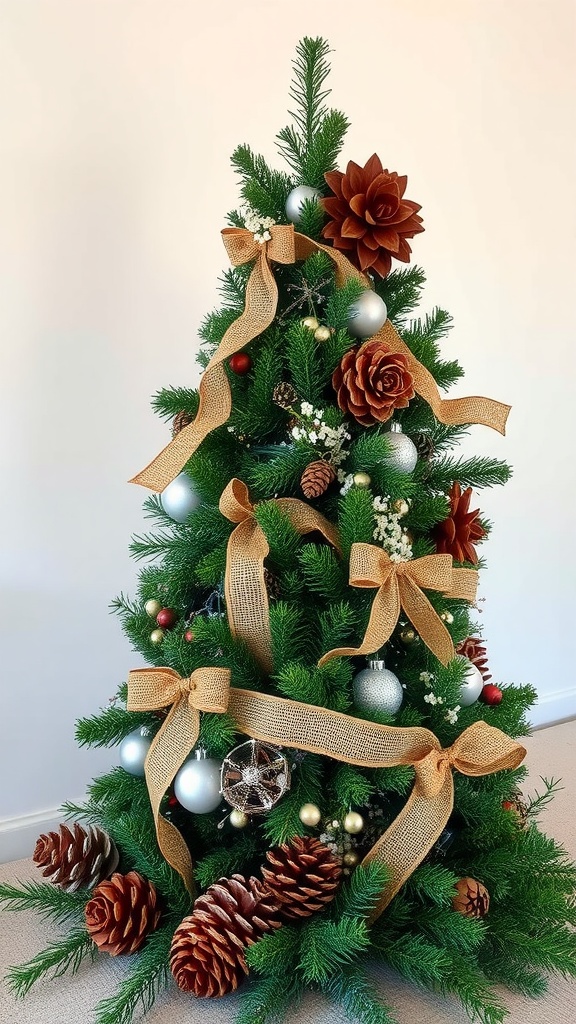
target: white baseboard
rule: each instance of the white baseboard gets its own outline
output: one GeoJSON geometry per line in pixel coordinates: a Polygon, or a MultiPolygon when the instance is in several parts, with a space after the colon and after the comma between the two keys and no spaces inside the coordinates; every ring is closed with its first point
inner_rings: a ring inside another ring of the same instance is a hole
{"type": "Polygon", "coordinates": [[[57,831],[59,825],[65,819],[57,807],[36,813],[0,820],[0,863],[4,863],[25,858],[32,856],[37,838],[41,834],[50,831],[57,831]]]}
{"type": "Polygon", "coordinates": [[[539,697],[537,704],[529,712],[529,718],[533,728],[541,728],[551,725],[576,717],[576,686],[558,691],[539,697]]]}

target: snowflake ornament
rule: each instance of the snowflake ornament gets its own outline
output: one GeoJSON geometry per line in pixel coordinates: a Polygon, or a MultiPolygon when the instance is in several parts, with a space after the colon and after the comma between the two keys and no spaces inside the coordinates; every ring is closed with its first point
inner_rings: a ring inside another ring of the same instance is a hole
{"type": "Polygon", "coordinates": [[[221,786],[223,798],[233,807],[249,815],[264,814],[275,805],[290,787],[290,769],[287,759],[280,750],[270,745],[252,739],[235,747],[223,761],[221,773],[221,786]]]}

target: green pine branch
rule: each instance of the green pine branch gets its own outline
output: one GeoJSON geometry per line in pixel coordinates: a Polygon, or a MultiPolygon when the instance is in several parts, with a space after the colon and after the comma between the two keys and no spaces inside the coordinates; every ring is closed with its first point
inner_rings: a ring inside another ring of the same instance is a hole
{"type": "Polygon", "coordinates": [[[88,890],[82,889],[70,893],[51,883],[42,883],[31,881],[23,881],[17,886],[6,884],[0,884],[0,901],[4,906],[5,911],[18,912],[26,910],[33,910],[43,918],[50,918],[59,925],[70,921],[79,921],[83,918],[85,906],[90,894],[88,890]]]}
{"type": "Polygon", "coordinates": [[[120,984],[115,994],[100,1001],[95,1009],[95,1024],[131,1024],[136,1011],[147,1012],[152,1006],[158,995],[167,985],[170,977],[169,966],[170,947],[174,931],[180,920],[172,917],[164,926],[151,934],[142,949],[130,959],[129,974],[120,984]]]}
{"type": "Polygon", "coordinates": [[[321,988],[324,993],[341,1006],[346,1015],[346,1020],[357,1022],[357,1024],[396,1024],[397,1019],[390,1008],[383,1003],[366,976],[364,968],[358,964],[342,966],[338,973],[332,975],[321,984],[321,988]]]}
{"type": "Polygon", "coordinates": [[[74,974],[78,971],[83,960],[88,956],[95,957],[97,949],[85,928],[74,928],[64,937],[51,943],[42,951],[26,963],[8,968],[7,977],[8,986],[17,998],[23,998],[34,984],[43,979],[56,979],[69,971],[74,974]]]}

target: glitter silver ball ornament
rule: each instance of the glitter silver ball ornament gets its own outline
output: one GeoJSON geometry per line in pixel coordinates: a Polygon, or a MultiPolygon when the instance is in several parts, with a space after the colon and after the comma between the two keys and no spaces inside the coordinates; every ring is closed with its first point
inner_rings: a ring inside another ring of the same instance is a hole
{"type": "Polygon", "coordinates": [[[161,492],[160,499],[164,511],[174,520],[179,523],[184,523],[190,513],[196,509],[200,503],[200,498],[195,490],[193,482],[186,473],[182,472],[161,492]]]}
{"type": "Polygon", "coordinates": [[[390,448],[390,453],[381,461],[387,466],[396,470],[401,473],[407,474],[411,473],[415,469],[418,457],[417,448],[409,437],[403,433],[401,425],[397,422],[393,422],[390,427],[390,431],[386,436],[386,440],[390,448]]]}
{"type": "Polygon", "coordinates": [[[296,225],[300,225],[302,210],[306,200],[317,201],[320,197],[320,192],[315,188],[304,185],[299,185],[290,192],[287,198],[285,207],[287,219],[296,225]]]}
{"type": "Polygon", "coordinates": [[[461,685],[460,694],[458,700],[461,707],[467,707],[473,704],[479,697],[484,685],[483,677],[478,669],[469,659],[463,658],[467,663],[466,675],[464,681],[461,685]]]}
{"type": "Polygon", "coordinates": [[[181,805],[188,811],[198,814],[206,814],[217,809],[222,801],[220,781],[221,765],[220,760],[204,757],[202,751],[196,751],[194,757],[186,761],[179,770],[174,781],[174,794],[181,805]]]}
{"type": "Polygon", "coordinates": [[[221,773],[221,787],[224,798],[233,807],[247,814],[263,814],[272,808],[290,787],[290,769],[287,759],[280,750],[268,744],[254,740],[250,740],[235,747],[223,761],[221,773]]]}
{"type": "Polygon", "coordinates": [[[135,776],[143,778],[145,774],[144,767],[147,754],[151,744],[151,739],[147,727],[141,727],[128,734],[121,742],[119,750],[119,755],[120,765],[129,773],[135,776]]]}
{"type": "Polygon", "coordinates": [[[370,660],[367,668],[362,670],[354,677],[353,684],[354,701],[360,709],[366,712],[372,711],[385,712],[392,714],[396,713],[402,704],[403,696],[403,688],[397,676],[386,668],[383,660],[370,660]]]}
{"type": "Polygon", "coordinates": [[[387,317],[387,308],[383,299],[369,288],[362,293],[358,299],[350,306],[347,327],[350,334],[354,337],[364,339],[372,337],[385,324],[387,317]]]}

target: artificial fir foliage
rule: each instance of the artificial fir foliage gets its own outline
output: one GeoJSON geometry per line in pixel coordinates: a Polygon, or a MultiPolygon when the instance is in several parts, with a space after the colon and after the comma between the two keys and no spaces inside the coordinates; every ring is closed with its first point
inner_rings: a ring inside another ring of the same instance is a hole
{"type": "MultiPolygon", "coordinates": [[[[531,687],[499,685],[500,702],[467,701],[470,673],[491,678],[473,597],[490,525],[468,507],[471,490],[506,483],[511,469],[495,458],[457,456],[457,444],[475,422],[503,430],[508,408],[488,399],[445,400],[441,395],[464,375],[460,363],[442,358],[441,341],[453,324],[443,308],[415,317],[425,275],[407,262],[425,221],[403,174],[386,170],[377,155],[337,166],[348,121],[327,105],[328,46],[323,39],[304,39],[297,48],[292,89],[293,123],[277,135],[289,171],[276,171],[246,144],[232,154],[242,200],[223,236],[233,265],[221,278],[221,306],[206,316],[200,330],[200,388],[164,387],[152,400],[173,441],[136,479],[154,490],[143,502],[150,528],[133,539],[131,553],[143,565],[134,597],[119,596],[112,606],[145,669],[132,673],[109,707],[77,723],[79,745],[114,747],[139,728],[150,741],[145,779],[119,766],[91,783],[84,805],[66,805],[64,815],[106,833],[121,859],[102,859],[109,882],[92,870],[81,871],[82,887],[69,892],[50,881],[0,887],[6,911],[33,909],[69,931],[8,978],[21,996],[37,981],[77,967],[97,950],[91,936],[97,931],[104,950],[134,949],[118,992],[95,1007],[95,1024],[129,1024],[174,977],[191,996],[216,996],[243,984],[238,1024],[271,1024],[284,1018],[309,986],[319,988],[360,1024],[388,1024],[403,1017],[376,998],[365,969],[370,960],[387,964],[415,983],[460,999],[473,1020],[498,1024],[507,1016],[493,982],[536,996],[545,990],[548,973],[575,974],[575,869],[559,846],[540,831],[537,818],[558,784],[550,779],[541,795],[522,797],[522,738],[535,694],[531,687]],[[189,813],[176,799],[173,780],[194,751],[228,765],[223,794],[244,793],[241,804],[222,801],[210,813],[189,813]],[[385,665],[403,684],[396,712],[360,703],[361,650],[385,665]],[[388,320],[364,338],[351,311],[372,289],[388,320]],[[398,424],[417,452],[413,470],[394,457],[398,424]],[[164,492],[181,473],[190,510],[182,516],[164,492]],[[289,895],[307,913],[280,914],[289,895]],[[287,224],[287,202],[298,223],[287,224]]],[[[77,824],[70,850],[85,844],[77,824]]]]}

